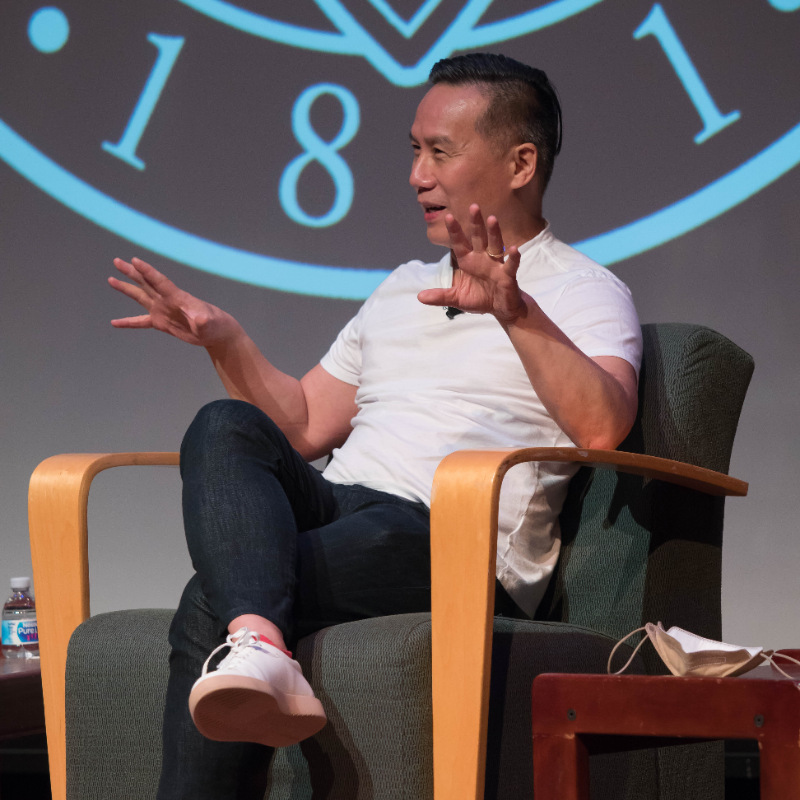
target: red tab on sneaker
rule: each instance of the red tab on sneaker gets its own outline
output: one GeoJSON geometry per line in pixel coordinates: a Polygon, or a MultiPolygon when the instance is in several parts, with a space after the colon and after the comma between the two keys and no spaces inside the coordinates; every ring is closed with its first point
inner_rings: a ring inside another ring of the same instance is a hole
{"type": "Polygon", "coordinates": [[[274,647],[282,652],[290,658],[292,658],[292,652],[290,651],[279,648],[277,645],[268,638],[261,634],[259,634],[259,640],[264,642],[274,647]]]}

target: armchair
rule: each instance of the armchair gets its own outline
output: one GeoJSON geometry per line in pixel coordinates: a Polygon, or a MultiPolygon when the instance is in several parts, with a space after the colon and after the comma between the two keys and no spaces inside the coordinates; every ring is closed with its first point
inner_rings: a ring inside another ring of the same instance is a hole
{"type": "MultiPolygon", "coordinates": [[[[721,636],[720,585],[723,497],[746,495],[747,485],[726,475],[739,413],[752,371],[752,358],[713,330],[689,325],[643,325],[645,353],[640,384],[640,410],[634,429],[617,452],[558,448],[459,452],[444,459],[434,481],[431,515],[432,615],[407,615],[350,623],[327,629],[300,641],[297,654],[331,720],[317,737],[275,754],[267,792],[269,800],[310,798],[478,800],[531,795],[530,687],[533,676],[543,671],[601,671],[614,641],[649,619],[680,625],[712,638],[721,636]],[[503,475],[514,464],[532,460],[578,462],[586,466],[573,479],[561,517],[563,554],[535,620],[493,619],[498,498],[503,475]]],[[[168,611],[117,612],[89,618],[86,503],[92,478],[103,469],[126,464],[177,464],[177,453],[61,455],[45,460],[32,475],[29,500],[31,544],[38,603],[46,718],[53,798],[153,797],[159,766],[160,719],[166,676],[168,611]],[[120,710],[137,706],[136,719],[120,720],[120,710]]],[[[705,744],[597,758],[592,780],[598,797],[675,798],[720,796],[712,775],[685,792],[693,772],[706,772],[720,752],[705,744]]],[[[658,674],[661,665],[646,657],[635,662],[637,671],[658,674]]]]}

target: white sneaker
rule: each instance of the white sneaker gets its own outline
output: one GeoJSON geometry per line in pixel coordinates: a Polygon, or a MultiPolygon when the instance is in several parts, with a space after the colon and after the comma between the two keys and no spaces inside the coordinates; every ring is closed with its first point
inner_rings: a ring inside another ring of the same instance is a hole
{"type": "Polygon", "coordinates": [[[275,646],[264,642],[256,632],[243,628],[227,637],[226,642],[214,650],[204,664],[201,677],[196,681],[190,693],[189,708],[196,727],[205,737],[219,741],[247,741],[277,747],[292,745],[317,733],[328,721],[322,706],[303,676],[300,665],[275,646]],[[231,651],[220,663],[215,671],[208,672],[208,665],[212,657],[224,647],[230,647],[231,651]]]}

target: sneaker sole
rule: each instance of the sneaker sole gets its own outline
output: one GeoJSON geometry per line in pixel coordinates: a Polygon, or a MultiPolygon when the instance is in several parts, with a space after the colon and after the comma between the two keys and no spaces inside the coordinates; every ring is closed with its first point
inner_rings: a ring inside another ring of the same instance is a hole
{"type": "Polygon", "coordinates": [[[295,744],[317,733],[326,724],[327,718],[319,700],[314,697],[286,694],[273,689],[267,682],[247,677],[230,675],[215,680],[203,681],[191,691],[189,707],[192,718],[200,733],[210,739],[218,741],[244,741],[257,743],[272,747],[282,747],[295,744]]]}

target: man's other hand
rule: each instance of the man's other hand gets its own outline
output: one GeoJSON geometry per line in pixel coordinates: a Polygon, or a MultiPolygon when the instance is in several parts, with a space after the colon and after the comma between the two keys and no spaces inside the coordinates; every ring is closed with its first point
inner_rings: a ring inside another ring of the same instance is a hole
{"type": "Polygon", "coordinates": [[[115,267],[134,283],[129,283],[109,276],[109,284],[116,290],[138,302],[148,312],[142,315],[115,319],[110,323],[116,328],[152,328],[169,334],[189,344],[207,347],[221,344],[243,334],[241,327],[233,317],[220,309],[183,291],[162,274],[142,260],[134,257],[130,263],[118,258],[114,262],[115,267]]]}
{"type": "Polygon", "coordinates": [[[509,325],[528,312],[516,279],[516,275],[520,262],[520,253],[514,245],[505,251],[502,233],[497,218],[490,215],[485,223],[478,204],[472,204],[470,208],[470,222],[466,233],[454,217],[448,214],[445,220],[450,239],[450,245],[459,269],[454,271],[453,286],[448,289],[428,289],[419,293],[418,298],[423,304],[455,307],[470,313],[489,313],[495,316],[502,325],[509,325]]]}

